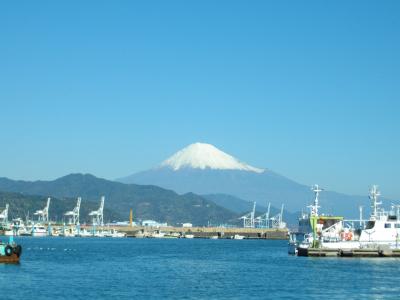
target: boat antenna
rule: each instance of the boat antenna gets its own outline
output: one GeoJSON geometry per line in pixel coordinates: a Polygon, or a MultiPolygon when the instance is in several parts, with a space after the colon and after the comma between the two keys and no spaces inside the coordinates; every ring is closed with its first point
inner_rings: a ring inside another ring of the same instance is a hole
{"type": "Polygon", "coordinates": [[[371,203],[371,207],[372,211],[371,215],[371,219],[376,220],[377,218],[379,206],[380,205],[383,203],[378,201],[378,197],[381,195],[377,185],[373,185],[370,190],[369,199],[370,197],[371,203]]]}
{"type": "Polygon", "coordinates": [[[316,185],[312,186],[311,190],[315,193],[315,197],[313,205],[308,206],[309,209],[310,207],[311,215],[312,216],[318,216],[318,208],[320,208],[319,203],[319,195],[321,191],[323,191],[324,190],[320,188],[319,185],[315,184],[316,185]]]}

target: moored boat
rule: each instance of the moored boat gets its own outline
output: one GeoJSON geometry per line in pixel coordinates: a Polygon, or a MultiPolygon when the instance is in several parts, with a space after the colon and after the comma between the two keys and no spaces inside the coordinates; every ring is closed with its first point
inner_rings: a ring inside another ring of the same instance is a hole
{"type": "Polygon", "coordinates": [[[245,238],[245,236],[237,234],[236,234],[231,238],[237,240],[241,240],[245,238]]]}
{"type": "Polygon", "coordinates": [[[311,252],[315,256],[330,256],[334,255],[343,256],[382,256],[385,251],[385,256],[391,256],[396,249],[397,252],[400,248],[400,210],[385,211],[381,206],[381,202],[377,200],[380,194],[376,185],[371,188],[369,197],[371,201],[371,214],[366,226],[362,226],[363,221],[360,215],[360,226],[359,230],[345,224],[347,221],[340,217],[336,217],[322,216],[318,214],[318,195],[321,190],[316,186],[314,190],[316,197],[313,205],[309,206],[311,209],[310,215],[299,220],[299,232],[291,234],[288,249],[289,254],[296,254],[300,256],[309,256],[311,252]],[[302,223],[310,225],[302,227],[302,223]]]}
{"type": "Polygon", "coordinates": [[[8,243],[6,243],[0,242],[0,263],[19,263],[19,260],[22,253],[22,247],[14,242],[11,236],[10,239],[8,243]]]}
{"type": "Polygon", "coordinates": [[[119,238],[121,238],[126,237],[126,233],[120,232],[114,229],[109,229],[111,230],[108,230],[105,234],[106,237],[119,238]]]}
{"type": "Polygon", "coordinates": [[[31,235],[34,237],[44,237],[48,235],[48,231],[46,227],[44,225],[40,224],[34,224],[32,227],[31,235]]]}

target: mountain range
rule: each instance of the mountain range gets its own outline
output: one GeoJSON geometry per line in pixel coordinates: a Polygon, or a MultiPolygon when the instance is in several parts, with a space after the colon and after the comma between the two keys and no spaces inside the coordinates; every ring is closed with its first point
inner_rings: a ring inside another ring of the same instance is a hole
{"type": "MultiPolygon", "coordinates": [[[[124,184],[99,178],[89,174],[72,174],[57,179],[53,181],[17,181],[6,178],[0,178],[0,191],[19,193],[13,198],[20,198],[27,195],[33,195],[46,196],[56,197],[62,200],[68,198],[82,197],[82,207],[87,203],[91,203],[91,207],[99,205],[101,195],[106,197],[105,206],[117,215],[126,220],[129,218],[129,212],[132,207],[135,219],[154,219],[161,222],[166,222],[172,225],[176,225],[180,223],[190,222],[196,225],[207,225],[208,222],[217,223],[238,222],[238,215],[230,210],[219,206],[213,202],[192,193],[188,193],[183,195],[179,195],[173,191],[150,185],[124,184]]],[[[12,197],[8,197],[13,201],[14,201],[12,197]]]]}
{"type": "MultiPolygon", "coordinates": [[[[150,184],[173,190],[182,194],[192,192],[201,195],[228,195],[251,202],[263,203],[270,202],[276,207],[280,207],[282,203],[289,212],[294,213],[306,208],[314,200],[314,195],[310,187],[296,182],[266,168],[253,167],[220,150],[213,145],[202,143],[195,143],[179,151],[164,161],[157,167],[117,179],[119,181],[125,183],[150,184]]],[[[337,214],[352,217],[358,216],[358,209],[360,205],[365,207],[369,206],[368,196],[348,195],[331,191],[324,191],[320,196],[320,202],[324,212],[330,214],[337,214]]]]}
{"type": "MultiPolygon", "coordinates": [[[[198,225],[230,223],[238,224],[240,216],[251,210],[253,201],[257,203],[257,214],[265,213],[268,201],[272,204],[271,215],[278,214],[282,203],[285,207],[284,220],[293,225],[301,211],[314,200],[314,196],[309,186],[300,184],[266,168],[254,167],[243,162],[209,144],[195,143],[179,151],[154,168],[112,181],[95,177],[89,174],[71,174],[52,181],[18,181],[0,177],[0,191],[15,193],[15,194],[0,193],[0,206],[3,200],[20,199],[12,204],[11,208],[23,207],[24,212],[39,209],[39,204],[43,205],[45,197],[54,196],[57,210],[52,213],[62,216],[63,210],[70,210],[76,197],[80,196],[92,211],[97,207],[100,197],[105,195],[109,218],[128,219],[130,209],[132,208],[136,219],[153,219],[173,225],[188,222],[198,225]],[[21,199],[28,203],[26,208],[21,199]]],[[[358,217],[358,205],[369,206],[368,196],[352,196],[324,190],[320,195],[321,213],[342,215],[348,218],[358,217]]]]}

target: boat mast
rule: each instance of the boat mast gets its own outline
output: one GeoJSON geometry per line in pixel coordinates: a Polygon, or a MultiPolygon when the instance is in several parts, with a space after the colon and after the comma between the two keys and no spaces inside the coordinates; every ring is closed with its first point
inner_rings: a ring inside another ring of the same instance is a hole
{"type": "Polygon", "coordinates": [[[370,194],[369,197],[371,200],[371,219],[373,220],[377,220],[379,205],[383,203],[378,201],[378,197],[381,195],[378,189],[378,187],[377,185],[373,185],[370,190],[370,194]]]}
{"type": "Polygon", "coordinates": [[[314,191],[315,195],[315,197],[313,205],[307,206],[310,208],[310,212],[311,216],[318,216],[318,208],[320,208],[319,203],[319,195],[321,191],[324,191],[318,186],[320,185],[315,184],[311,189],[314,191]]]}
{"type": "Polygon", "coordinates": [[[311,189],[315,192],[315,197],[313,205],[308,206],[310,209],[310,218],[313,236],[312,247],[316,248],[319,243],[317,240],[317,226],[318,216],[319,200],[319,194],[322,190],[316,183],[311,189]]]}

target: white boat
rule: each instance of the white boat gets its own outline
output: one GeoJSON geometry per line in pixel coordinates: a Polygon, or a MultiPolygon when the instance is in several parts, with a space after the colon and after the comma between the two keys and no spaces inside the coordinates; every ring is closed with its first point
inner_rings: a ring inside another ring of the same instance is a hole
{"type": "Polygon", "coordinates": [[[141,230],[137,232],[134,234],[135,239],[136,238],[143,238],[148,237],[148,233],[143,230],[141,230]]]}
{"type": "MultiPolygon", "coordinates": [[[[4,235],[9,236],[17,236],[26,234],[27,229],[26,228],[23,222],[20,218],[16,218],[18,219],[14,219],[10,225],[4,230],[4,235]]],[[[30,236],[30,233],[29,234],[30,236]]]]}
{"type": "Polygon", "coordinates": [[[94,232],[93,236],[95,237],[99,237],[103,238],[101,237],[106,237],[106,232],[104,231],[98,231],[94,232]]]}
{"type": "Polygon", "coordinates": [[[365,229],[361,231],[359,241],[362,247],[366,243],[371,243],[380,245],[384,244],[393,249],[398,249],[400,246],[400,213],[399,208],[396,213],[392,207],[392,211],[388,212],[379,206],[383,203],[377,200],[380,195],[377,186],[373,186],[370,192],[370,198],[372,203],[371,208],[371,215],[369,220],[366,225],[365,229]]]}
{"type": "Polygon", "coordinates": [[[50,234],[51,236],[56,237],[61,236],[61,234],[57,229],[53,229],[50,234]]]}
{"type": "Polygon", "coordinates": [[[174,232],[170,234],[171,237],[176,238],[180,238],[181,236],[182,235],[178,232],[174,232]]]}
{"type": "Polygon", "coordinates": [[[194,237],[194,235],[192,234],[186,234],[185,233],[184,238],[191,239],[195,238],[194,237]]]}
{"type": "Polygon", "coordinates": [[[163,237],[168,238],[180,238],[181,236],[182,235],[178,232],[171,232],[169,233],[168,233],[163,237]]]}
{"type": "Polygon", "coordinates": [[[114,229],[110,229],[110,230],[106,232],[105,236],[107,237],[120,238],[126,237],[126,233],[118,232],[118,231],[114,229]]]}
{"type": "Polygon", "coordinates": [[[154,238],[164,238],[166,234],[166,233],[159,230],[157,230],[155,231],[149,235],[149,237],[154,238]]]}
{"type": "Polygon", "coordinates": [[[80,229],[76,234],[77,237],[92,237],[93,235],[94,234],[86,229],[80,229]]]}
{"type": "Polygon", "coordinates": [[[77,231],[75,227],[73,226],[67,226],[69,227],[63,226],[60,232],[59,233],[60,236],[65,237],[75,237],[77,235],[77,231]]]}
{"type": "Polygon", "coordinates": [[[8,229],[4,230],[4,236],[12,236],[16,235],[13,229],[8,229]]]}
{"type": "Polygon", "coordinates": [[[236,233],[233,237],[233,239],[237,240],[241,240],[245,238],[244,236],[237,234],[236,233]]]}
{"type": "MultiPolygon", "coordinates": [[[[302,240],[296,241],[297,235],[291,234],[291,239],[289,243],[289,254],[295,254],[302,255],[307,252],[308,248],[334,249],[341,250],[370,249],[386,248],[395,249],[400,249],[400,210],[385,211],[381,206],[382,203],[377,199],[380,195],[377,186],[373,186],[370,191],[371,209],[371,215],[365,227],[357,230],[346,225],[346,220],[340,217],[328,217],[318,215],[318,194],[320,190],[316,192],[316,199],[310,207],[311,211],[309,219],[310,230],[304,234],[302,240]],[[324,223],[324,220],[328,220],[331,219],[332,223],[324,223]]],[[[362,223],[361,216],[360,223],[362,223]]]]}
{"type": "Polygon", "coordinates": [[[48,235],[47,229],[44,225],[40,224],[34,224],[32,227],[31,235],[34,237],[43,237],[48,235]]]}

